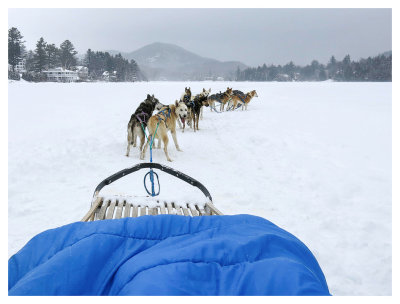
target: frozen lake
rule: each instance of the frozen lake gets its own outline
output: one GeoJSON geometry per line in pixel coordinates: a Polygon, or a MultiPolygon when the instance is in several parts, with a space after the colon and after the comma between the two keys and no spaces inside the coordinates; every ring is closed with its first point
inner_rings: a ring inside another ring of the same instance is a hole
{"type": "MultiPolygon", "coordinates": [[[[148,94],[154,94],[163,104],[170,104],[180,97],[186,86],[190,86],[193,94],[211,88],[211,94],[230,87],[246,92],[255,89],[260,97],[252,99],[247,111],[216,113],[204,108],[204,119],[199,122],[200,131],[195,133],[189,128],[183,134],[178,129],[178,141],[183,152],[176,151],[171,138],[169,145],[169,153],[174,162],[167,162],[163,150],[153,150],[153,160],[173,167],[195,178],[205,185],[212,194],[214,203],[224,214],[252,214],[266,218],[296,236],[306,244],[316,257],[326,277],[332,295],[391,295],[392,256],[391,137],[391,83],[346,83],[324,82],[315,83],[197,82],[89,83],[70,84],[11,82],[9,86],[8,208],[9,216],[9,257],[16,252],[34,236],[42,231],[80,220],[88,210],[94,189],[100,181],[117,171],[140,162],[138,148],[132,148],[130,157],[126,158],[126,127],[131,115],[148,94]]],[[[179,199],[202,199],[201,193],[179,181],[160,174],[161,196],[179,199]]],[[[103,189],[106,192],[145,195],[142,180],[145,172],[141,171],[103,189]]]]}

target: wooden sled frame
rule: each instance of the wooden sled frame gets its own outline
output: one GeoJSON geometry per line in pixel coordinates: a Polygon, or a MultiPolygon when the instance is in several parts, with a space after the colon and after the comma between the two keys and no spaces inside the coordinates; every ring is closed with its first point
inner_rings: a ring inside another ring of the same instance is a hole
{"type": "Polygon", "coordinates": [[[156,163],[141,163],[132,167],[120,171],[103,180],[96,188],[94,192],[91,208],[83,218],[83,222],[107,219],[117,219],[127,217],[136,217],[144,215],[173,214],[189,216],[222,215],[222,213],[213,205],[211,196],[208,190],[200,182],[185,174],[166,166],[156,163]],[[157,199],[153,200],[149,205],[149,199],[142,199],[134,197],[120,196],[107,197],[99,196],[100,190],[105,186],[133,172],[148,168],[157,169],[174,176],[196,187],[201,190],[208,200],[204,205],[193,203],[178,204],[174,202],[161,201],[157,199]]]}

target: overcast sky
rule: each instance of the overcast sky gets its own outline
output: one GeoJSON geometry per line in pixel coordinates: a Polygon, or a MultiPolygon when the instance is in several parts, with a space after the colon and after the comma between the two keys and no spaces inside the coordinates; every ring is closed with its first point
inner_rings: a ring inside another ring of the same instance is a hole
{"type": "Polygon", "coordinates": [[[224,61],[237,60],[251,66],[266,64],[284,64],[292,60],[295,64],[306,65],[314,59],[326,64],[332,54],[339,60],[349,53],[353,60],[375,55],[392,49],[392,9],[134,9],[9,9],[9,27],[17,27],[23,35],[28,49],[34,49],[38,39],[43,36],[46,42],[58,44],[67,39],[72,42],[79,53],[84,53],[89,47],[93,50],[117,50],[125,52],[133,51],[152,42],[164,42],[178,45],[201,56],[213,58],[224,61]]]}

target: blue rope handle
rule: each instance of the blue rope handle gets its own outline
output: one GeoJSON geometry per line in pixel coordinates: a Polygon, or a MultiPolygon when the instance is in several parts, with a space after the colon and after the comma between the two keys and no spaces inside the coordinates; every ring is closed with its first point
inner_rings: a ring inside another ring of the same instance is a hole
{"type": "Polygon", "coordinates": [[[155,173],[151,167],[150,171],[145,174],[144,179],[144,186],[147,193],[153,197],[159,195],[160,191],[160,185],[158,175],[156,172],[155,173]],[[149,176],[151,184],[151,193],[147,187],[146,183],[146,179],[149,174],[149,176]],[[159,192],[155,193],[154,180],[154,174],[157,180],[158,186],[158,191],[159,192]]]}
{"type": "MultiPolygon", "coordinates": [[[[144,182],[144,187],[147,193],[153,197],[159,195],[160,191],[160,186],[158,174],[154,172],[152,168],[150,168],[149,172],[146,174],[145,174],[143,182],[144,182]],[[149,175],[150,180],[151,184],[151,193],[148,189],[146,183],[146,177],[149,175]],[[156,193],[155,194],[154,179],[154,175],[156,176],[158,185],[158,192],[156,193]]],[[[160,118],[154,134],[155,135],[149,135],[150,139],[150,163],[152,163],[152,150],[153,144],[158,127],[160,123],[160,118]]],[[[145,134],[146,135],[143,125],[142,123],[142,127],[145,134]]],[[[146,136],[147,137],[147,141],[149,142],[149,138],[146,136]]]]}

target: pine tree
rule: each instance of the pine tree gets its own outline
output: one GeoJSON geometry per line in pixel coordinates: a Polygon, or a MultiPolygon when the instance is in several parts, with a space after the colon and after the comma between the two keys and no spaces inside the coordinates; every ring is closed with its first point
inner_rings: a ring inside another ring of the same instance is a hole
{"type": "Polygon", "coordinates": [[[86,53],[83,61],[83,65],[87,67],[88,69],[88,75],[90,76],[92,73],[94,69],[93,68],[93,51],[92,53],[91,49],[88,49],[87,53],[86,53]]]}
{"type": "Polygon", "coordinates": [[[335,79],[336,74],[337,70],[337,62],[334,56],[331,56],[329,63],[327,65],[328,73],[328,77],[331,79],[335,79]]]}
{"type": "Polygon", "coordinates": [[[352,70],[350,55],[346,55],[343,60],[342,62],[343,76],[345,81],[348,81],[353,80],[353,68],[352,70]]]}
{"type": "Polygon", "coordinates": [[[25,59],[26,59],[25,65],[27,72],[29,72],[34,71],[35,65],[34,52],[31,50],[30,49],[26,55],[25,59]]]}
{"type": "Polygon", "coordinates": [[[15,66],[21,61],[22,57],[23,42],[22,39],[23,37],[17,28],[13,27],[12,28],[8,30],[8,62],[12,67],[14,73],[15,69],[15,66]]]}
{"type": "Polygon", "coordinates": [[[42,36],[38,41],[36,45],[35,53],[34,54],[34,70],[37,72],[41,72],[46,69],[47,65],[46,45],[47,45],[42,36]]]}
{"type": "Polygon", "coordinates": [[[45,48],[47,59],[47,65],[48,69],[54,68],[58,66],[60,62],[59,57],[59,50],[56,46],[55,44],[47,44],[46,48],[45,48]]]}
{"type": "Polygon", "coordinates": [[[59,55],[61,64],[64,69],[70,69],[70,68],[75,66],[76,64],[76,60],[75,56],[77,53],[73,45],[69,40],[65,40],[60,46],[60,50],[59,55]]]}

